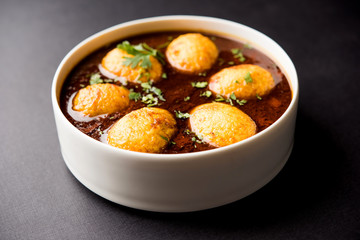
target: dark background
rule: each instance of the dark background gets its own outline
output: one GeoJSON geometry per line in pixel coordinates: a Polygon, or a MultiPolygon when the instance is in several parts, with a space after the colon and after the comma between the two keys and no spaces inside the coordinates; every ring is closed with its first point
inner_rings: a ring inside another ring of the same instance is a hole
{"type": "Polygon", "coordinates": [[[80,1],[71,0],[55,1],[26,1],[0,0],[0,223],[0,239],[360,239],[360,99],[360,14],[355,2],[343,1],[280,1],[276,0],[206,1],[201,0],[163,1],[159,0],[147,1],[134,0],[80,1]],[[70,173],[62,160],[50,100],[50,89],[53,76],[59,63],[69,50],[85,38],[101,30],[126,21],[140,18],[172,14],[204,15],[229,19],[252,27],[264,33],[279,43],[293,60],[299,74],[300,98],[294,150],[287,164],[278,176],[261,190],[237,202],[221,207],[200,212],[173,214],[155,213],[131,209],[110,202],[94,194],[81,185],[70,173]]]}

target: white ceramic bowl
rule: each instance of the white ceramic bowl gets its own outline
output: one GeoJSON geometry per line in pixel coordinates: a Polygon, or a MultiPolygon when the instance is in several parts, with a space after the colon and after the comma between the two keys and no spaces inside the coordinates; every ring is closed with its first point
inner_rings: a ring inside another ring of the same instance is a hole
{"type": "Polygon", "coordinates": [[[84,185],[97,194],[113,202],[130,207],[145,210],[164,212],[183,212],[201,210],[220,206],[240,199],[254,192],[270,181],[282,168],[290,155],[293,145],[295,124],[298,101],[298,80],[294,65],[283,49],[275,42],[263,34],[251,28],[231,21],[208,17],[190,16],[163,16],[137,20],[117,25],[100,32],[86,39],[71,50],[61,62],[54,76],[52,88],[52,102],[62,154],[66,164],[75,177],[84,185]],[[289,81],[293,95],[291,103],[285,113],[271,126],[259,133],[247,139],[232,145],[212,150],[194,153],[176,154],[154,154],[135,152],[119,149],[92,139],[78,130],[66,119],[59,106],[60,91],[64,81],[69,73],[78,62],[92,52],[108,43],[145,32],[166,31],[172,30],[202,31],[232,36],[249,43],[270,57],[281,69],[289,81]]]}

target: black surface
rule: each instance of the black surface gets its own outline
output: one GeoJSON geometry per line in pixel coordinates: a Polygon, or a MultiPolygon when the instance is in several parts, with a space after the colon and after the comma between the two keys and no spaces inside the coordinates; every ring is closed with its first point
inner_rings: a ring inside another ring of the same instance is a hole
{"type": "Polygon", "coordinates": [[[360,239],[360,129],[360,97],[360,20],[359,9],[354,3],[346,1],[197,1],[120,1],[22,1],[0,0],[0,136],[0,239],[360,239]],[[68,51],[83,39],[107,27],[133,19],[170,14],[189,14],[219,17],[242,23],[263,32],[279,43],[291,57],[297,69],[300,83],[300,99],[294,151],[285,167],[277,177],[262,189],[243,200],[211,210],[184,214],[163,214],[135,210],[112,203],[97,196],[81,185],[67,169],[61,157],[50,99],[50,86],[57,66],[68,51]]]}

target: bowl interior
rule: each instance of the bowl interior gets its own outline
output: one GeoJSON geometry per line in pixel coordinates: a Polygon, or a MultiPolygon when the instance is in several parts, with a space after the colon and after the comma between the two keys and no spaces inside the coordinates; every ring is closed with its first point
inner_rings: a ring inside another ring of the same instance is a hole
{"type": "MultiPolygon", "coordinates": [[[[267,132],[282,119],[286,117],[289,110],[295,107],[298,99],[298,81],[295,68],[291,60],[286,53],[278,44],[268,37],[258,31],[244,25],[230,21],[211,17],[189,16],[163,16],[137,20],[117,25],[104,30],[93,35],[81,42],[76,46],[64,57],[57,70],[54,77],[52,89],[52,98],[54,109],[60,116],[65,121],[72,126],[61,112],[59,105],[61,88],[66,78],[71,71],[80,61],[91,53],[109,43],[132,36],[151,32],[164,31],[195,31],[206,32],[231,37],[247,43],[259,50],[272,59],[279,67],[288,79],[292,91],[293,97],[291,102],[285,113],[272,125],[263,131],[249,138],[232,145],[242,144],[267,132]]],[[[234,147],[231,145],[219,149],[234,147]]],[[[203,154],[201,152],[189,154],[203,154]]],[[[75,132],[79,130],[74,127],[75,132]]],[[[163,154],[156,154],[158,156],[163,154]]]]}

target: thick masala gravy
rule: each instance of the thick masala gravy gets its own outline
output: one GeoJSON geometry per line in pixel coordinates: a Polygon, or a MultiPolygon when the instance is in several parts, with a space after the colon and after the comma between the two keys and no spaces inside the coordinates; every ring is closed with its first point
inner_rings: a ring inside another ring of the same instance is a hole
{"type": "MultiPolygon", "coordinates": [[[[202,104],[220,100],[214,93],[209,97],[204,94],[209,88],[198,88],[193,86],[192,82],[208,82],[210,77],[222,69],[241,64],[252,64],[260,66],[270,72],[274,79],[276,85],[269,94],[260,98],[248,100],[243,106],[234,102],[233,106],[237,107],[252,118],[256,124],[257,132],[264,130],[276,121],[285,111],[291,102],[292,95],[288,80],[272,60],[259,51],[245,43],[221,36],[202,33],[215,43],[219,51],[219,55],[217,60],[210,70],[196,75],[182,73],[172,67],[166,60],[163,69],[166,74],[162,80],[152,85],[161,90],[166,101],[160,101],[155,107],[166,109],[175,116],[175,112],[189,113],[195,107],[202,104]],[[234,56],[232,49],[241,49],[244,57],[240,59],[234,56]]],[[[104,47],[91,54],[78,64],[68,76],[63,86],[60,99],[61,109],[68,120],[83,133],[95,139],[106,143],[107,132],[113,124],[128,113],[146,106],[142,101],[131,100],[128,108],[119,112],[90,118],[72,110],[72,100],[76,92],[90,84],[89,81],[92,74],[99,73],[99,65],[103,57],[120,42],[126,40],[133,44],[145,43],[165,54],[166,47],[169,41],[186,32],[159,32],[140,35],[122,40],[104,47]]],[[[216,148],[198,140],[190,130],[188,119],[176,118],[178,131],[161,153],[184,153],[202,151],[216,148]]],[[[125,87],[136,92],[142,92],[141,85],[128,82],[125,87]]],[[[122,82],[113,80],[101,74],[101,78],[118,85],[122,86],[122,82]]],[[[223,103],[231,104],[224,99],[223,103]]]]}

